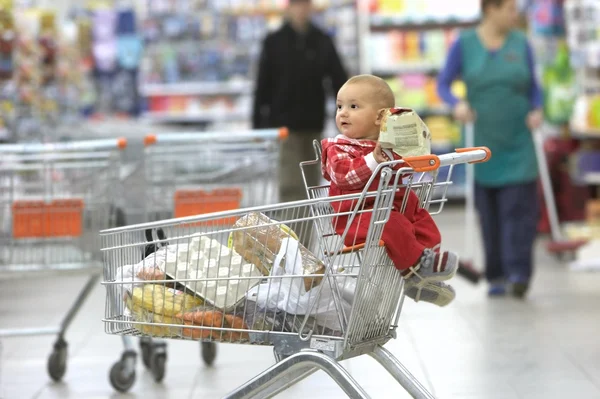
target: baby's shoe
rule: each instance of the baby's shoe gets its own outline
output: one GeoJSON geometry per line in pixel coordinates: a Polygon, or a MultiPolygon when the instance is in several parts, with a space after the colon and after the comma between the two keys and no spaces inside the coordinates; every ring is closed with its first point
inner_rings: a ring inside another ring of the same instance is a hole
{"type": "Polygon", "coordinates": [[[458,255],[452,252],[447,251],[439,253],[431,249],[425,249],[418,264],[407,269],[402,272],[403,277],[408,281],[411,281],[413,285],[417,285],[422,286],[427,283],[432,282],[439,282],[448,280],[455,275],[458,267],[459,259],[458,255]]]}
{"type": "Polygon", "coordinates": [[[419,286],[412,284],[411,285],[410,280],[406,282],[405,295],[417,302],[422,301],[431,303],[441,307],[444,307],[453,301],[456,295],[455,291],[452,286],[449,285],[442,282],[436,282],[426,283],[425,285],[419,286]]]}

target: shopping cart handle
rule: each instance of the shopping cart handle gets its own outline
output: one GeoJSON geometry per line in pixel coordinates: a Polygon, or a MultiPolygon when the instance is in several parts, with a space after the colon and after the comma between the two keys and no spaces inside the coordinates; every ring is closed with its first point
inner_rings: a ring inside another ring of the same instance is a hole
{"type": "Polygon", "coordinates": [[[460,154],[461,153],[474,152],[472,151],[483,150],[487,154],[485,158],[481,160],[479,160],[468,162],[471,163],[481,163],[486,162],[490,159],[492,155],[490,150],[486,147],[480,146],[482,147],[475,147],[461,148],[455,149],[455,152],[460,154]]]}
{"type": "Polygon", "coordinates": [[[440,160],[442,166],[456,165],[460,164],[471,163],[478,163],[487,162],[491,157],[491,151],[486,147],[475,147],[471,148],[464,148],[456,149],[454,153],[443,154],[438,156],[440,160]]]}
{"type": "Polygon", "coordinates": [[[41,153],[67,151],[100,150],[103,149],[117,149],[124,150],[127,146],[127,138],[118,138],[116,139],[106,139],[79,141],[68,142],[44,143],[7,144],[0,145],[0,153],[41,153]]]}
{"type": "Polygon", "coordinates": [[[158,143],[193,142],[196,141],[208,142],[212,141],[219,142],[239,141],[242,140],[246,141],[261,140],[284,140],[288,137],[289,131],[285,126],[280,128],[234,131],[218,131],[196,132],[175,132],[160,134],[149,134],[144,137],[144,146],[149,146],[158,143]]]}

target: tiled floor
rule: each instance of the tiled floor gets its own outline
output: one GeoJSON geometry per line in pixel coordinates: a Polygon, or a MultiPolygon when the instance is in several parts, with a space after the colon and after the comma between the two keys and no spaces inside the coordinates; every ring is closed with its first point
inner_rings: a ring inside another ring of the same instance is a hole
{"type": "MultiPolygon", "coordinates": [[[[457,300],[446,309],[406,302],[398,339],[386,345],[438,398],[487,399],[592,399],[600,397],[600,274],[568,272],[565,267],[546,255],[540,245],[537,260],[537,276],[530,296],[524,303],[509,298],[492,300],[486,298],[484,285],[474,287],[459,279],[454,284],[458,292],[457,300]]],[[[108,370],[123,350],[120,338],[106,335],[100,320],[103,314],[105,292],[98,286],[68,332],[69,356],[68,370],[63,383],[53,384],[46,373],[46,362],[53,341],[52,337],[7,338],[1,341],[0,366],[0,399],[47,398],[218,398],[273,363],[271,348],[221,345],[214,368],[206,368],[200,361],[198,344],[169,341],[167,375],[163,384],[156,384],[138,361],[137,381],[128,395],[115,394],[108,382],[108,370]]],[[[85,278],[71,277],[0,281],[0,329],[57,322],[85,278]]],[[[347,369],[373,398],[403,398],[408,396],[374,360],[365,357],[343,362],[347,369]]],[[[280,396],[286,398],[344,398],[342,391],[322,373],[318,373],[280,396]]],[[[448,247],[461,251],[463,215],[460,209],[449,209],[438,219],[448,247]]]]}

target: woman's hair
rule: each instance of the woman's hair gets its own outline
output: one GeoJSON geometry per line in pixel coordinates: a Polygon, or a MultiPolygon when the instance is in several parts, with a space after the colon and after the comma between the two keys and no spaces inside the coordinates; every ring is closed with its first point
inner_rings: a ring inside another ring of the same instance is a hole
{"type": "Polygon", "coordinates": [[[506,0],[480,0],[481,8],[482,13],[485,13],[486,9],[490,6],[493,6],[498,7],[502,6],[505,1],[506,0]]]}

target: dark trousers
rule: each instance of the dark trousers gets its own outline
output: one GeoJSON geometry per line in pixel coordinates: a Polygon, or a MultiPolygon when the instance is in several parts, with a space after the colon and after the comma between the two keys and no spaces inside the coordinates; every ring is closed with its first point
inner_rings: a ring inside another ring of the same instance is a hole
{"type": "MultiPolygon", "coordinates": [[[[303,200],[307,199],[308,197],[302,177],[300,162],[314,160],[316,156],[313,144],[314,140],[321,140],[323,134],[319,131],[290,131],[287,139],[283,141],[280,155],[279,188],[280,202],[285,202],[303,200]]],[[[302,244],[307,248],[314,249],[315,239],[313,232],[312,223],[301,223],[301,226],[291,226],[298,235],[302,244]]],[[[321,170],[319,165],[312,165],[307,168],[306,173],[307,182],[309,186],[315,186],[319,184],[322,175],[321,170]]],[[[295,215],[296,219],[310,216],[305,208],[303,212],[295,215]]]]}
{"type": "MultiPolygon", "coordinates": [[[[314,140],[321,140],[323,134],[319,131],[290,131],[288,138],[283,141],[281,151],[279,184],[280,202],[286,202],[308,199],[302,176],[299,164],[301,162],[315,159],[315,153],[313,145],[314,140]]],[[[320,166],[308,167],[307,176],[308,184],[313,186],[318,185],[321,177],[320,166]]]]}
{"type": "Polygon", "coordinates": [[[496,281],[505,279],[511,282],[529,282],[533,272],[533,249],[536,236],[539,207],[537,197],[537,182],[516,184],[499,187],[487,187],[475,184],[475,202],[480,218],[480,223],[485,249],[485,268],[487,281],[496,281]]]}

